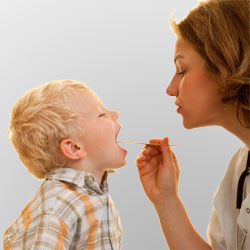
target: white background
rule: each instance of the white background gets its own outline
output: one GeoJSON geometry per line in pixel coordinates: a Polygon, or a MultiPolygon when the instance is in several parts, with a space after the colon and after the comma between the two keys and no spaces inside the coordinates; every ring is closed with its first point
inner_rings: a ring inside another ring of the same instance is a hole
{"type": "MultiPolygon", "coordinates": [[[[0,167],[0,236],[14,220],[41,183],[29,175],[19,160],[17,154],[8,140],[7,135],[10,111],[15,102],[26,90],[51,80],[70,78],[83,81],[99,95],[107,107],[118,111],[120,115],[119,120],[123,127],[119,135],[119,140],[147,141],[152,137],[170,137],[170,142],[179,145],[174,150],[178,158],[181,171],[179,188],[181,197],[195,227],[202,236],[206,239],[206,230],[212,205],[212,197],[225,172],[228,162],[232,155],[242,144],[237,138],[220,128],[214,127],[186,130],[182,125],[182,118],[176,113],[175,98],[166,95],[165,91],[175,71],[173,60],[175,37],[169,27],[168,17],[175,10],[174,19],[180,20],[197,4],[196,0],[178,0],[172,1],[152,0],[65,0],[1,0],[0,5],[0,106],[1,110],[0,145],[1,162],[0,167]]],[[[140,145],[127,145],[127,165],[109,177],[109,185],[111,194],[120,214],[124,230],[123,250],[138,250],[167,249],[155,210],[143,192],[134,161],[141,149],[140,145]]]]}

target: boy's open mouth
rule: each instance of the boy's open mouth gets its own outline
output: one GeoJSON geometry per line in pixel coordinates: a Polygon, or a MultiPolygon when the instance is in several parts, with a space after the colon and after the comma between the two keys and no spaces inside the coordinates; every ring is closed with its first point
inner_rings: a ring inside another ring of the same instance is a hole
{"type": "Polygon", "coordinates": [[[115,139],[117,146],[126,153],[127,153],[127,151],[121,147],[120,146],[117,142],[117,138],[121,128],[120,127],[116,134],[115,139]]]}
{"type": "Polygon", "coordinates": [[[115,136],[115,140],[117,144],[117,138],[120,131],[121,127],[120,127],[117,132],[115,136]]]}

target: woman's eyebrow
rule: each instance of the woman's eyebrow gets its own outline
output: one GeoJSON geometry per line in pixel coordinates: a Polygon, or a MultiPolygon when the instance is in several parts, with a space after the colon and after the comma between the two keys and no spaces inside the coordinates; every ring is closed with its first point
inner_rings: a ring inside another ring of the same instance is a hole
{"type": "Polygon", "coordinates": [[[183,59],[184,57],[184,56],[180,54],[178,55],[174,58],[174,62],[176,65],[176,61],[179,59],[183,59]]]}

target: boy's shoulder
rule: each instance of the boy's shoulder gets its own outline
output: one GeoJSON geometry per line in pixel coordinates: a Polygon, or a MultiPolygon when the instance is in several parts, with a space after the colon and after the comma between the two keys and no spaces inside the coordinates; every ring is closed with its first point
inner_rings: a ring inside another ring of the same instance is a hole
{"type": "Polygon", "coordinates": [[[19,231],[23,231],[28,224],[32,224],[34,226],[44,217],[53,219],[54,218],[61,221],[69,228],[73,228],[80,221],[84,222],[85,217],[92,213],[102,216],[102,210],[106,203],[106,199],[108,199],[108,190],[106,181],[103,182],[101,188],[95,180],[95,177],[89,173],[72,169],[62,168],[64,169],[57,169],[49,174],[47,179],[43,181],[41,185],[15,221],[7,231],[12,235],[19,231]]]}
{"type": "MultiPolygon", "coordinates": [[[[105,196],[108,192],[107,183],[103,184],[105,186],[101,188],[100,187],[95,180],[95,177],[91,174],[87,172],[72,169],[68,168],[60,168],[62,169],[57,169],[48,175],[48,178],[43,182],[35,196],[33,200],[34,201],[34,205],[39,204],[40,214],[45,214],[43,213],[54,215],[66,222],[70,216],[72,219],[79,220],[87,211],[89,206],[96,206],[96,203],[101,200],[99,196],[105,196]]],[[[33,211],[36,211],[37,207],[34,207],[33,211]]]]}

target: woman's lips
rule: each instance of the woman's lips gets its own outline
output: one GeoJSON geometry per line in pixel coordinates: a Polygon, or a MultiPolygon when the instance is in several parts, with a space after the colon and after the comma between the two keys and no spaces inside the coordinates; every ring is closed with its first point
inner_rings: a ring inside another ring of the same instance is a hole
{"type": "Polygon", "coordinates": [[[177,109],[177,113],[180,113],[182,107],[180,105],[177,109]]]}
{"type": "Polygon", "coordinates": [[[180,111],[182,107],[179,103],[179,102],[180,101],[176,100],[175,104],[178,108],[177,109],[177,113],[180,113],[180,111]]]}

